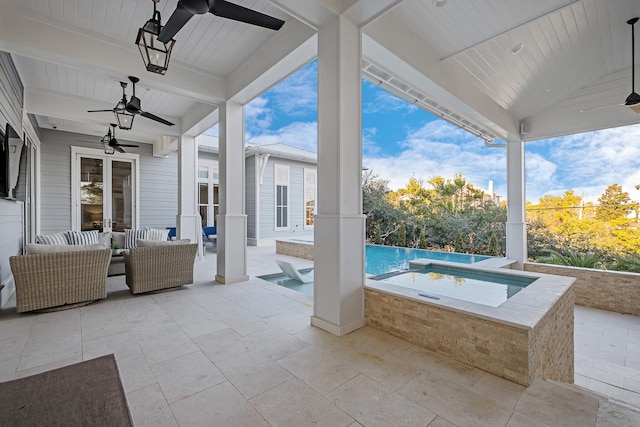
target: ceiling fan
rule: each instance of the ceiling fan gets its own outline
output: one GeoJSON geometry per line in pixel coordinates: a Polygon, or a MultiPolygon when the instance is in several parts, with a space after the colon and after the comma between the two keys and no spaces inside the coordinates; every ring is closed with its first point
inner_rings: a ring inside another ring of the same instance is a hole
{"type": "Polygon", "coordinates": [[[599,109],[607,108],[617,106],[627,106],[635,112],[640,114],[640,95],[635,92],[635,41],[634,26],[640,18],[639,17],[635,17],[628,20],[627,23],[631,26],[632,54],[631,79],[632,77],[632,91],[626,98],[624,103],[604,106],[600,106],[586,109],[580,110],[580,112],[584,112],[599,109]]]}
{"type": "Polygon", "coordinates": [[[164,43],[168,43],[174,36],[191,18],[195,14],[204,14],[208,12],[214,15],[274,30],[279,30],[285,22],[282,20],[224,0],[178,0],[177,7],[163,28],[158,37],[158,40],[164,43]]]}
{"type": "Polygon", "coordinates": [[[162,118],[150,113],[146,112],[141,109],[141,103],[139,98],[135,94],[135,85],[139,82],[139,78],[132,76],[127,77],[129,78],[133,85],[133,92],[130,100],[127,100],[127,98],[125,90],[128,84],[127,82],[120,82],[122,89],[122,98],[113,109],[99,110],[88,110],[88,112],[113,112],[118,120],[120,129],[131,129],[133,118],[138,114],[147,118],[172,127],[175,124],[162,118]],[[122,116],[129,116],[127,124],[122,123],[122,116]]]}
{"type": "Polygon", "coordinates": [[[111,123],[107,133],[103,138],[101,143],[105,144],[105,142],[108,146],[121,153],[125,153],[125,150],[121,147],[140,147],[136,144],[123,144],[119,143],[115,137],[115,129],[118,125],[114,123],[111,123]],[[113,132],[112,130],[113,127],[113,132]]]}

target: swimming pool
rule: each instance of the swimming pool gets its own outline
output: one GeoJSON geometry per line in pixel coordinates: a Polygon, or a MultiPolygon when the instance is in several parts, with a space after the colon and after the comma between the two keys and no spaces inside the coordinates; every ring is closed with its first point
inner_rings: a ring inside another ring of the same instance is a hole
{"type": "Polygon", "coordinates": [[[490,256],[477,255],[438,251],[377,245],[366,244],[366,274],[375,276],[394,271],[408,270],[410,261],[421,258],[439,261],[445,261],[466,264],[471,264],[491,258],[490,256]]]}
{"type": "Polygon", "coordinates": [[[374,280],[405,287],[416,291],[417,296],[438,300],[442,296],[490,306],[497,307],[526,287],[537,279],[529,276],[519,276],[460,268],[449,266],[430,264],[416,270],[387,273],[371,278],[374,280]]]}

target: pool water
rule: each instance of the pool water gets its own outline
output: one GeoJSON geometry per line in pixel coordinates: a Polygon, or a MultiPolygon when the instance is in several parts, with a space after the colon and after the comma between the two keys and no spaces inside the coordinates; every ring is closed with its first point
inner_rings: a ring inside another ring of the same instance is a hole
{"type": "MultiPolygon", "coordinates": [[[[406,272],[409,268],[409,262],[416,259],[425,258],[437,261],[444,261],[455,262],[465,264],[472,264],[476,262],[491,258],[490,256],[475,255],[419,249],[396,247],[368,244],[366,246],[366,274],[369,276],[378,276],[386,273],[397,272],[406,272]]],[[[288,278],[286,275],[279,273],[261,276],[260,278],[308,295],[313,295],[313,283],[302,284],[295,280],[288,278]]],[[[303,242],[313,243],[313,240],[291,239],[303,242]]],[[[300,272],[305,273],[313,269],[301,269],[300,272]]]]}
{"type": "Polygon", "coordinates": [[[500,305],[537,279],[533,277],[488,272],[436,265],[430,265],[422,269],[402,272],[393,272],[373,277],[375,280],[416,290],[417,295],[436,300],[443,296],[495,307],[500,305]]]}
{"type": "Polygon", "coordinates": [[[394,271],[409,270],[409,261],[421,258],[425,258],[438,261],[446,261],[466,264],[470,264],[491,258],[490,256],[477,255],[438,251],[387,246],[366,244],[366,273],[369,275],[378,275],[394,271]]]}
{"type": "MultiPolygon", "coordinates": [[[[269,281],[276,284],[293,290],[308,295],[313,295],[313,282],[309,283],[301,283],[299,280],[291,279],[283,273],[276,273],[274,274],[259,276],[259,278],[269,281]]],[[[303,275],[308,273],[314,269],[312,268],[306,268],[299,270],[303,275]]]]}

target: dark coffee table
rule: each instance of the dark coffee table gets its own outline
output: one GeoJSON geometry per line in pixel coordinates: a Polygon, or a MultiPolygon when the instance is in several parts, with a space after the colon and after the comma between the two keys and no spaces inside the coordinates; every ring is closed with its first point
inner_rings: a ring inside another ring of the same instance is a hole
{"type": "Polygon", "coordinates": [[[123,275],[125,274],[125,268],[124,257],[122,253],[118,254],[113,254],[111,260],[108,271],[108,276],[112,276],[123,275]]]}

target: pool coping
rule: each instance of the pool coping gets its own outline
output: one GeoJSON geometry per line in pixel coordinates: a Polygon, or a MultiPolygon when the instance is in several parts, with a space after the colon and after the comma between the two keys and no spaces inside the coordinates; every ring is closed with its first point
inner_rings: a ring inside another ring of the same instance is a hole
{"type": "MultiPolygon", "coordinates": [[[[557,301],[569,290],[576,278],[515,270],[477,263],[468,265],[445,261],[436,261],[425,259],[417,259],[410,262],[410,267],[418,269],[432,264],[478,271],[479,270],[489,274],[511,275],[515,276],[536,278],[536,280],[503,303],[496,307],[470,302],[439,295],[440,300],[436,300],[418,295],[419,291],[402,286],[376,281],[370,278],[366,279],[365,288],[393,295],[397,295],[417,302],[445,308],[462,313],[470,313],[478,317],[512,326],[521,329],[532,330],[557,301]]],[[[508,260],[504,259],[505,265],[509,265],[508,260]]]]}

